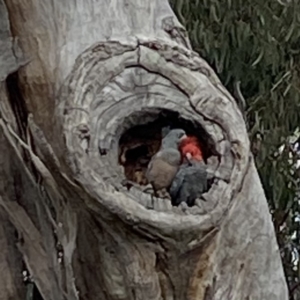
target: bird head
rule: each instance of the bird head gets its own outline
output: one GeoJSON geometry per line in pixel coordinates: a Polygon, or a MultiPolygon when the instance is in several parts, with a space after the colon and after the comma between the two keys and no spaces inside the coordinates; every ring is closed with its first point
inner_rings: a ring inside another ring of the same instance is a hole
{"type": "Polygon", "coordinates": [[[181,141],[181,142],[179,146],[180,152],[181,152],[183,157],[186,157],[189,161],[191,158],[196,160],[199,161],[203,160],[203,154],[199,143],[196,137],[190,136],[185,138],[181,141]]]}
{"type": "Polygon", "coordinates": [[[182,129],[171,129],[162,140],[162,146],[163,148],[167,147],[171,147],[178,148],[180,144],[183,140],[187,138],[187,136],[184,130],[182,129]]]}

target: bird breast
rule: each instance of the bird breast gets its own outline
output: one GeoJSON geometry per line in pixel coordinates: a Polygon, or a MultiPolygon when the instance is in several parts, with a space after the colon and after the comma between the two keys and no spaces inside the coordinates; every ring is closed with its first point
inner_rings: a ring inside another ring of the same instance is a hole
{"type": "Polygon", "coordinates": [[[178,170],[178,164],[177,166],[169,164],[169,163],[162,159],[156,157],[156,158],[152,163],[151,168],[147,174],[147,178],[150,183],[152,183],[155,189],[158,190],[165,188],[168,188],[171,184],[178,170]]]}
{"type": "Polygon", "coordinates": [[[154,159],[159,159],[166,162],[171,165],[174,166],[179,166],[181,163],[181,155],[179,151],[175,149],[169,148],[171,149],[166,149],[162,151],[160,151],[156,154],[154,159]]]}

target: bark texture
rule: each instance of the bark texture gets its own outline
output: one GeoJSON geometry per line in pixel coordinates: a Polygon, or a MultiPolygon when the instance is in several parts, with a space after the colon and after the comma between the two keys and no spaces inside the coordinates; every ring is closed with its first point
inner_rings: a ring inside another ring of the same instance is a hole
{"type": "Polygon", "coordinates": [[[0,0],[0,81],[0,122],[1,156],[0,213],[1,273],[0,299],[24,299],[25,290],[21,274],[24,263],[44,300],[77,299],[216,299],[247,299],[288,300],[287,289],[273,227],[263,190],[249,148],[249,142],[243,119],[234,99],[227,91],[207,63],[192,50],[186,33],[165,0],[116,0],[102,1],[70,0],[66,1],[0,0]],[[180,118],[201,126],[212,151],[207,163],[214,180],[211,188],[194,207],[172,207],[170,201],[151,198],[137,187],[127,190],[121,183],[125,177],[123,168],[119,163],[119,140],[125,131],[135,126],[150,123],[169,111],[177,113],[180,118]]]}

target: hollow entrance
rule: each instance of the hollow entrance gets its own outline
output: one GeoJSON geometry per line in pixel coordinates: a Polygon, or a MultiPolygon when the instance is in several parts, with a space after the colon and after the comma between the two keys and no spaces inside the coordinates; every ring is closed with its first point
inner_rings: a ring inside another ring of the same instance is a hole
{"type": "Polygon", "coordinates": [[[148,123],[143,125],[137,125],[124,132],[121,137],[119,143],[119,163],[124,167],[126,179],[141,185],[147,185],[148,183],[145,175],[147,168],[152,156],[159,150],[161,144],[162,134],[162,130],[165,126],[171,129],[178,128],[183,128],[188,135],[197,137],[203,153],[204,160],[206,163],[207,158],[212,155],[212,145],[209,136],[201,126],[200,124],[181,118],[178,113],[166,110],[163,110],[154,121],[148,123]]]}

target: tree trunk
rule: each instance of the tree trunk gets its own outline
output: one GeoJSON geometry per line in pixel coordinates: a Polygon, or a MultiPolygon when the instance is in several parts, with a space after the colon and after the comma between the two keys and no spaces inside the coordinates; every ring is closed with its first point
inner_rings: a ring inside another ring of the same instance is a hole
{"type": "Polygon", "coordinates": [[[260,299],[281,300],[288,299],[287,289],[273,227],[266,200],[249,148],[249,141],[242,116],[234,100],[205,61],[192,51],[185,29],[179,23],[166,0],[55,1],[15,0],[0,0],[0,82],[1,116],[0,123],[1,155],[0,214],[1,280],[0,299],[26,299],[39,299],[38,292],[44,300],[77,299],[216,299],[260,299]],[[205,145],[208,168],[213,178],[211,187],[193,207],[172,207],[169,200],[153,199],[136,185],[129,190],[122,184],[127,168],[120,163],[125,152],[146,144],[149,149],[158,141],[161,127],[170,122],[196,132],[205,145]],[[22,275],[24,269],[30,273],[26,290],[22,275]],[[33,282],[37,288],[31,297],[32,287],[33,282]]]}

